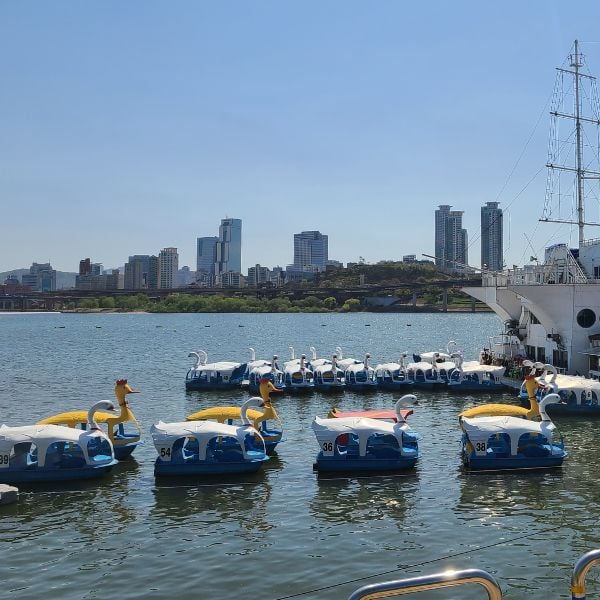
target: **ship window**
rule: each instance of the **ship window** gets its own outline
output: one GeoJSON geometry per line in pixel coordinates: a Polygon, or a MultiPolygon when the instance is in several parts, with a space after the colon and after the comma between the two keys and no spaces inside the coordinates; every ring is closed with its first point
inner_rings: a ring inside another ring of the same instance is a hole
{"type": "Polygon", "coordinates": [[[596,320],[596,316],[594,312],[590,309],[581,309],[577,315],[577,322],[581,328],[589,328],[594,324],[596,320]]]}
{"type": "Polygon", "coordinates": [[[555,367],[567,369],[568,367],[568,352],[561,350],[553,350],[553,364],[555,367]]]}
{"type": "Polygon", "coordinates": [[[530,323],[533,324],[540,324],[540,322],[534,314],[530,312],[530,323]]]}

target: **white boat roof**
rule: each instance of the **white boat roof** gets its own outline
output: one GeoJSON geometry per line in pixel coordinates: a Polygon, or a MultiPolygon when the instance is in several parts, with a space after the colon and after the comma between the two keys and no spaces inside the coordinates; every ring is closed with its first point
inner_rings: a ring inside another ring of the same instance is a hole
{"type": "Polygon", "coordinates": [[[309,360],[311,367],[315,368],[320,366],[333,364],[332,363],[331,359],[319,358],[320,359],[309,360]]]}
{"type": "Polygon", "coordinates": [[[341,359],[337,361],[338,366],[344,370],[346,370],[349,366],[360,363],[357,359],[351,358],[344,358],[346,359],[341,359]]]}
{"type": "Polygon", "coordinates": [[[545,379],[541,377],[537,377],[536,380],[540,383],[547,385],[553,384],[556,385],[559,390],[593,390],[600,391],[600,381],[598,381],[580,376],[558,374],[554,380],[554,375],[547,376],[545,379]]]}
{"type": "Polygon", "coordinates": [[[434,363],[435,368],[439,370],[444,369],[448,371],[452,369],[456,369],[457,367],[455,362],[454,361],[446,360],[446,361],[434,363]]]}
{"type": "Polygon", "coordinates": [[[406,370],[412,369],[413,370],[421,369],[422,370],[429,370],[433,369],[433,364],[429,362],[423,361],[419,362],[412,362],[407,364],[406,366],[406,370]]]}
{"type": "Polygon", "coordinates": [[[475,433],[481,433],[487,436],[498,433],[506,433],[519,436],[526,433],[536,433],[545,434],[549,429],[553,430],[555,425],[550,421],[534,421],[522,418],[509,416],[487,416],[485,417],[462,418],[462,426],[466,433],[470,436],[475,433]]]}
{"type": "Polygon", "coordinates": [[[259,359],[257,360],[250,361],[247,363],[247,367],[248,371],[250,371],[255,368],[257,368],[263,366],[270,366],[272,361],[268,361],[264,359],[259,359]]]}
{"type": "Polygon", "coordinates": [[[421,361],[432,363],[437,360],[441,360],[445,361],[450,359],[450,355],[448,353],[439,351],[440,352],[436,352],[430,351],[432,352],[426,352],[418,354],[421,358],[421,361]]]}
{"type": "Polygon", "coordinates": [[[487,365],[483,365],[476,361],[470,361],[463,364],[461,369],[465,374],[472,373],[490,373],[500,375],[505,371],[505,366],[487,365]]]}
{"type": "Polygon", "coordinates": [[[203,364],[193,368],[194,371],[202,372],[206,371],[219,372],[226,372],[224,373],[232,372],[236,369],[240,367],[243,363],[228,361],[218,361],[220,362],[209,363],[203,364]]]}
{"type": "MultiPolygon", "coordinates": [[[[384,363],[376,366],[376,371],[382,370],[395,371],[396,371],[402,368],[401,366],[399,363],[384,363]]],[[[406,366],[402,369],[406,370],[406,366]]]]}
{"type": "Polygon", "coordinates": [[[56,425],[42,424],[14,427],[4,425],[0,426],[0,453],[8,454],[16,443],[33,443],[38,449],[38,464],[44,467],[47,448],[55,442],[68,442],[77,444],[82,450],[89,465],[88,444],[91,438],[100,437],[108,441],[108,437],[100,430],[84,430],[56,425]]]}
{"type": "Polygon", "coordinates": [[[360,363],[354,364],[349,366],[346,370],[347,371],[353,373],[365,371],[374,371],[374,370],[371,366],[365,367],[364,363],[360,363]]]}
{"type": "MultiPolygon", "coordinates": [[[[327,364],[323,364],[316,366],[313,370],[313,372],[316,373],[322,374],[331,372],[335,369],[334,368],[332,363],[325,363],[327,364]]],[[[340,372],[343,370],[338,366],[336,364],[335,370],[340,372]]]]}

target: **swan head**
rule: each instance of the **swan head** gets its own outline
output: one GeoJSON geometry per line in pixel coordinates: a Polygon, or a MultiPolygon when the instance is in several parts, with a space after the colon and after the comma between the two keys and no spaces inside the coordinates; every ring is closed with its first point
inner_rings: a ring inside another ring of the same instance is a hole
{"type": "Polygon", "coordinates": [[[240,408],[240,415],[243,425],[247,426],[251,425],[250,421],[247,416],[247,411],[249,408],[262,407],[264,406],[264,400],[260,397],[251,397],[242,404],[240,408]]]}
{"type": "Polygon", "coordinates": [[[95,430],[99,429],[98,425],[94,418],[95,413],[100,410],[115,411],[114,404],[110,401],[103,400],[96,403],[90,408],[88,412],[87,419],[88,426],[90,430],[95,430]]]}
{"type": "Polygon", "coordinates": [[[197,368],[198,367],[206,363],[208,359],[208,356],[206,352],[202,350],[195,352],[190,352],[187,357],[191,357],[196,358],[196,362],[194,366],[197,368]]]}
{"type": "Polygon", "coordinates": [[[401,409],[418,404],[417,397],[413,394],[406,394],[401,397],[395,404],[395,411],[398,423],[404,423],[406,419],[402,418],[401,409]]]}
{"type": "Polygon", "coordinates": [[[545,411],[545,407],[550,404],[555,404],[563,402],[561,398],[557,393],[553,392],[544,396],[539,403],[539,411],[542,421],[550,421],[550,419],[545,411]]]}

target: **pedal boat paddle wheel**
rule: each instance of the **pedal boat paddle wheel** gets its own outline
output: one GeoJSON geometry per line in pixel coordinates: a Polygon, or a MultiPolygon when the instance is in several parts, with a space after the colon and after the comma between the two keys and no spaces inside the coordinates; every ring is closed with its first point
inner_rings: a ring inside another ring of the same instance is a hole
{"type": "Polygon", "coordinates": [[[552,393],[545,396],[539,403],[540,422],[513,416],[498,416],[460,417],[459,422],[463,432],[462,443],[462,461],[466,468],[476,470],[487,470],[536,469],[560,467],[567,456],[562,439],[558,443],[554,441],[555,435],[555,426],[548,416],[545,409],[547,405],[560,402],[559,394],[552,393]]]}
{"type": "MultiPolygon", "coordinates": [[[[259,410],[253,409],[247,409],[246,414],[254,427],[263,438],[267,455],[273,455],[278,444],[283,440],[283,425],[270,397],[271,393],[279,393],[284,390],[276,388],[268,378],[262,377],[259,386],[260,398],[255,400],[262,400],[263,404],[259,410]]],[[[241,407],[235,406],[218,406],[201,410],[186,417],[186,421],[214,421],[231,425],[241,420],[241,407]]]]}
{"type": "MultiPolygon", "coordinates": [[[[108,436],[113,446],[115,458],[120,461],[129,457],[137,446],[141,443],[141,429],[126,399],[129,394],[136,394],[141,392],[132,389],[125,378],[116,381],[114,391],[120,410],[119,414],[100,412],[96,413],[95,418],[96,422],[107,426],[108,436]]],[[[78,410],[61,413],[41,420],[37,424],[50,424],[83,429],[87,428],[87,415],[85,411],[78,410]]]]}
{"type": "Polygon", "coordinates": [[[401,409],[415,403],[417,398],[413,395],[405,395],[396,402],[395,409],[395,417],[397,422],[393,423],[365,417],[342,417],[322,419],[316,416],[311,426],[321,449],[317,457],[314,467],[318,472],[373,472],[405,470],[414,467],[419,456],[418,437],[410,428],[406,420],[406,413],[401,409]]]}
{"type": "Polygon", "coordinates": [[[250,422],[247,414],[248,408],[262,406],[261,398],[251,398],[242,404],[241,411],[242,426],[238,426],[210,421],[189,421],[169,423],[159,422],[151,427],[151,433],[158,456],[155,462],[154,472],[155,476],[205,476],[256,472],[268,458],[263,438],[250,422]]]}
{"type": "Polygon", "coordinates": [[[93,405],[88,412],[86,418],[87,428],[84,430],[49,424],[39,424],[16,427],[10,427],[3,424],[0,428],[0,483],[13,483],[63,481],[95,478],[106,474],[117,462],[110,439],[99,427],[94,417],[99,409],[113,410],[113,404],[108,401],[102,401],[93,405]]]}

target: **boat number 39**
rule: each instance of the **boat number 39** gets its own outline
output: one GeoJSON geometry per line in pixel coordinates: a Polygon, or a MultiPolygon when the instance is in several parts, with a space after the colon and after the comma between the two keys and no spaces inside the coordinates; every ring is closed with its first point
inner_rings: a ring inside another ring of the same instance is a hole
{"type": "Polygon", "coordinates": [[[10,457],[10,455],[8,454],[0,454],[0,465],[9,465],[10,457]]]}
{"type": "Polygon", "coordinates": [[[171,457],[171,448],[169,447],[161,447],[160,450],[160,457],[163,458],[167,457],[171,457]]]}
{"type": "Polygon", "coordinates": [[[486,450],[486,443],[484,442],[478,442],[475,444],[475,448],[477,452],[485,452],[486,450]]]}
{"type": "Polygon", "coordinates": [[[333,443],[331,442],[324,442],[322,446],[323,451],[326,452],[332,452],[333,450],[333,443]]]}

